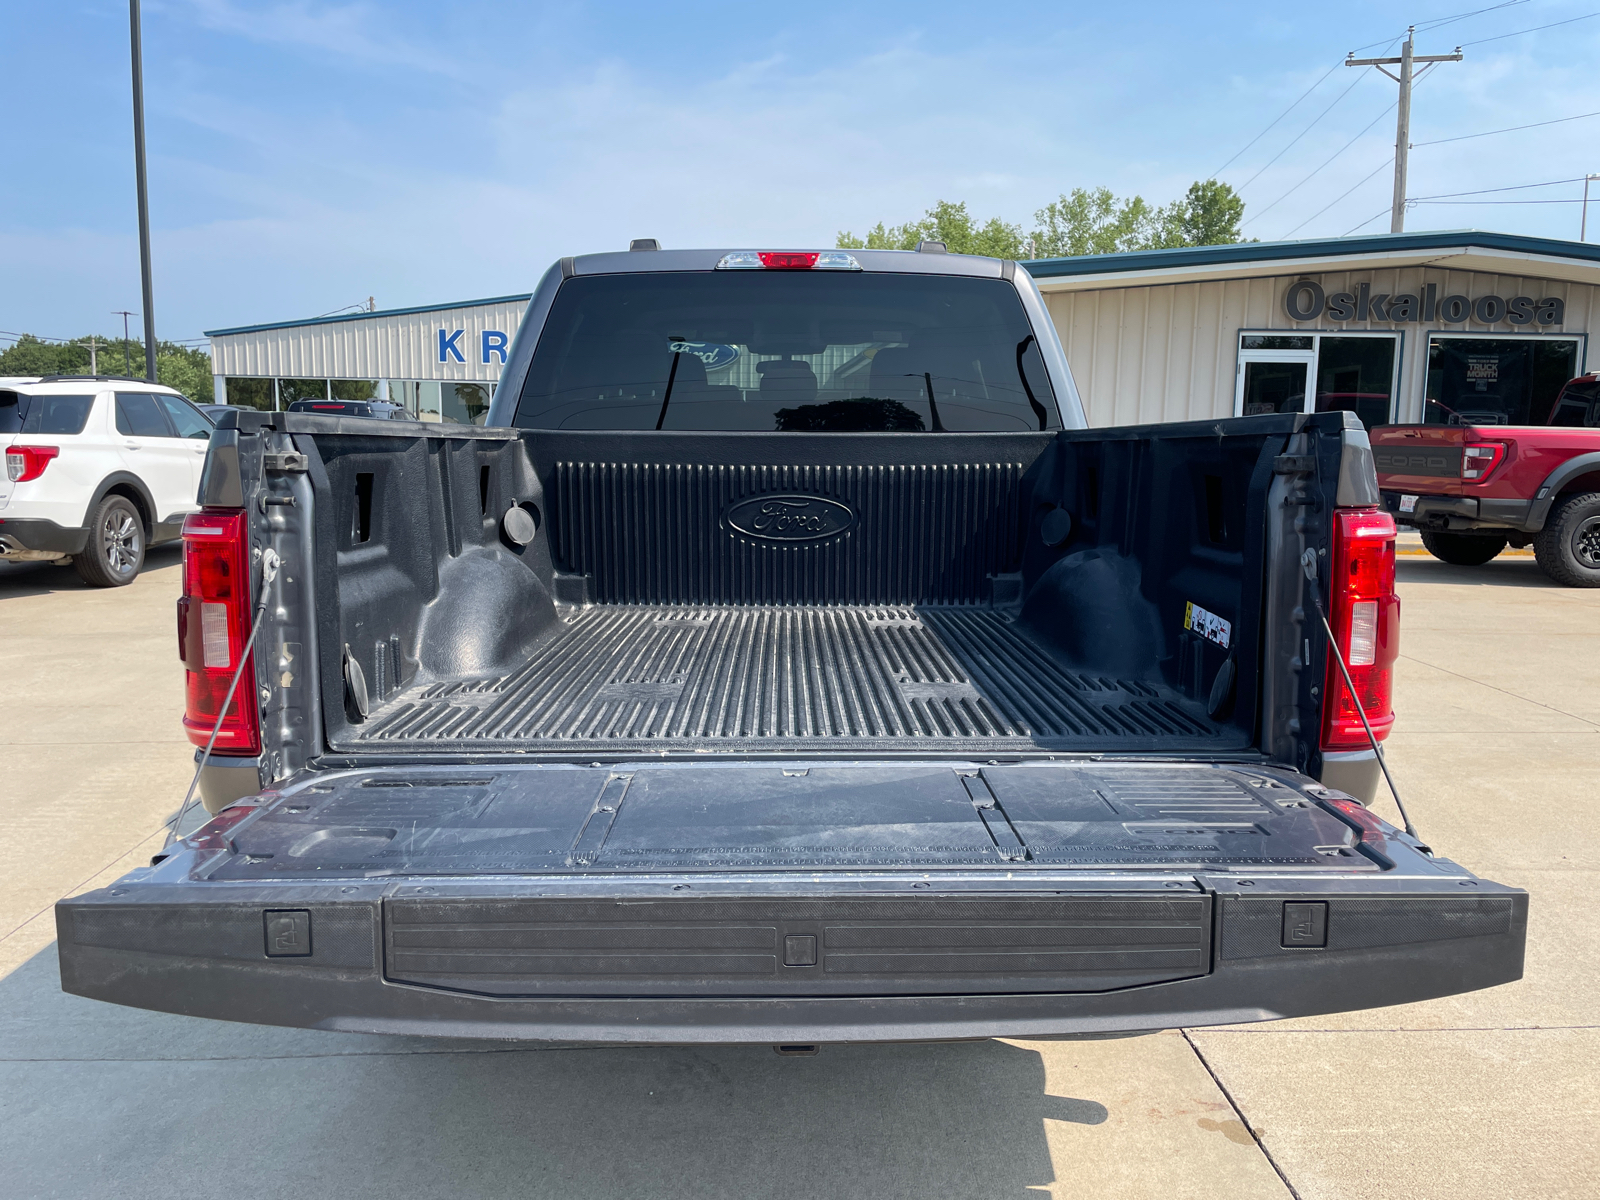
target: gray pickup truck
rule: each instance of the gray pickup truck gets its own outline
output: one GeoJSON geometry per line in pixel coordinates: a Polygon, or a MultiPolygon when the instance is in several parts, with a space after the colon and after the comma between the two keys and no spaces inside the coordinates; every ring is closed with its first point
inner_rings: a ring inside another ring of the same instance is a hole
{"type": "Polygon", "coordinates": [[[1528,897],[1472,874],[1369,812],[1396,657],[1393,537],[1361,426],[1343,412],[1089,430],[1041,295],[1015,263],[946,254],[923,252],[646,251],[562,259],[537,288],[483,428],[294,413],[233,413],[213,436],[197,513],[188,520],[177,634],[209,822],[115,884],[57,905],[62,986],[83,996],[174,1013],[333,1030],[572,1041],[780,1043],[1103,1034],[1361,1009],[1465,992],[1521,977],[1528,897]]]}

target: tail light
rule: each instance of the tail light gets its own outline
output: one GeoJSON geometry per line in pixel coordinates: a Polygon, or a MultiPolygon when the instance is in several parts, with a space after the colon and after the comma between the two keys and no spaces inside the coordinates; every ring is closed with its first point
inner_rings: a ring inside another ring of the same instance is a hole
{"type": "Polygon", "coordinates": [[[737,269],[822,270],[862,270],[861,264],[852,254],[837,251],[815,252],[774,252],[736,251],[723,256],[716,265],[719,270],[737,269]]]}
{"type": "MultiPolygon", "coordinates": [[[[247,514],[241,510],[207,510],[187,516],[183,527],[184,593],[178,600],[178,645],[186,672],[186,708],[183,722],[190,741],[203,748],[208,742],[249,637],[251,616],[247,514]]],[[[253,662],[247,660],[228,710],[221,723],[213,749],[224,754],[258,755],[261,744],[253,662]]]]}
{"type": "Polygon", "coordinates": [[[1373,509],[1336,509],[1329,621],[1354,683],[1354,698],[1331,651],[1327,660],[1325,716],[1322,743],[1324,750],[1357,750],[1370,745],[1355,703],[1359,703],[1376,738],[1385,738],[1393,726],[1392,691],[1393,665],[1398,655],[1399,600],[1395,592],[1395,521],[1385,510],[1373,509]]]}
{"type": "Polygon", "coordinates": [[[1506,446],[1502,443],[1478,443],[1464,445],[1460,475],[1462,480],[1476,482],[1487,478],[1506,456],[1506,446]]]}
{"type": "Polygon", "coordinates": [[[13,482],[28,482],[41,476],[50,462],[60,454],[57,446],[12,446],[5,451],[7,478],[13,482]]]}

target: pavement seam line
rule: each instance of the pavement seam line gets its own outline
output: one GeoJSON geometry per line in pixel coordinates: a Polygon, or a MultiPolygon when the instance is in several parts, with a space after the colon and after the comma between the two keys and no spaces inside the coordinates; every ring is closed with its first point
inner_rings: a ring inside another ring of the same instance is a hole
{"type": "Polygon", "coordinates": [[[1594,728],[1600,729],[1599,723],[1555,707],[1451,670],[1408,654],[1401,654],[1400,657],[1441,672],[1521,701],[1528,703],[1581,722],[1594,728]]]}
{"type": "Polygon", "coordinates": [[[1283,1169],[1265,1145],[1243,1112],[1239,1104],[1213,1068],[1200,1048],[1194,1041],[1188,1029],[1179,1029],[1180,1033],[1227,1102],[1241,1124],[1265,1159],[1279,1178],[1293,1200],[1303,1200],[1283,1169]]]}
{"type": "Polygon", "coordinates": [[[0,936],[0,943],[4,942],[45,914],[51,911],[59,900],[71,895],[108,869],[121,859],[132,853],[156,837],[165,835],[166,829],[165,825],[161,830],[151,834],[135,842],[126,850],[120,853],[45,906],[23,920],[0,936]]]}
{"type": "Polygon", "coordinates": [[[1600,1025],[1590,1024],[1572,1025],[1504,1026],[1476,1027],[1394,1027],[1390,1028],[1368,1027],[1302,1029],[1272,1029],[1250,1030],[1219,1028],[1207,1028],[1206,1034],[1227,1034],[1248,1035],[1265,1034],[1282,1035],[1311,1034],[1382,1033],[1404,1033],[1408,1034],[1447,1033],[1575,1031],[1600,1029],[1600,1025]]]}
{"type": "Polygon", "coordinates": [[[230,1056],[98,1057],[0,1057],[0,1064],[17,1063],[187,1063],[318,1060],[329,1059],[426,1056],[530,1054],[659,1048],[673,1049],[668,1047],[619,1043],[613,1044],[540,1047],[523,1046],[502,1048],[383,1051],[358,1051],[311,1054],[271,1054],[230,1056]]]}

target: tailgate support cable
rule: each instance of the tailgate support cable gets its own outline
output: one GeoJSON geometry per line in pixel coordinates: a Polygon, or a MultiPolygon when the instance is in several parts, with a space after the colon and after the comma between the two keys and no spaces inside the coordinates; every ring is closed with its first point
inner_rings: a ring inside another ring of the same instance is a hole
{"type": "MultiPolygon", "coordinates": [[[[1406,833],[1420,842],[1421,838],[1413,826],[1388,767],[1381,745],[1371,728],[1342,651],[1326,614],[1320,591],[1317,554],[1309,548],[1302,554],[1301,561],[1305,575],[1312,585],[1310,589],[1311,597],[1346,686],[1397,807],[1406,833]]],[[[1330,696],[1325,702],[1333,702],[1330,696]]]]}
{"type": "Polygon", "coordinates": [[[186,812],[219,733],[260,629],[268,604],[267,586],[275,580],[280,560],[278,555],[273,549],[266,549],[261,562],[261,597],[254,614],[250,633],[240,655],[239,662],[219,710],[218,715],[209,739],[197,762],[196,768],[179,813],[186,812]]]}

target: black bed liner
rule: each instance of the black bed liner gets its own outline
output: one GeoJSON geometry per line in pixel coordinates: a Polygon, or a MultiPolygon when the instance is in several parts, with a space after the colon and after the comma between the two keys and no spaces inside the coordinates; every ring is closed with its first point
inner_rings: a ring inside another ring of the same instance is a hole
{"type": "Polygon", "coordinates": [[[731,749],[758,740],[762,749],[851,750],[953,743],[962,751],[1100,747],[1113,738],[1120,749],[1216,748],[1222,728],[1208,720],[1202,706],[1158,685],[1075,672],[1063,667],[1007,614],[985,609],[833,605],[825,607],[749,606],[728,607],[602,606],[582,610],[550,636],[525,665],[510,674],[417,686],[397,696],[358,731],[363,747],[414,748],[442,742],[555,749],[687,741],[731,749]]]}

